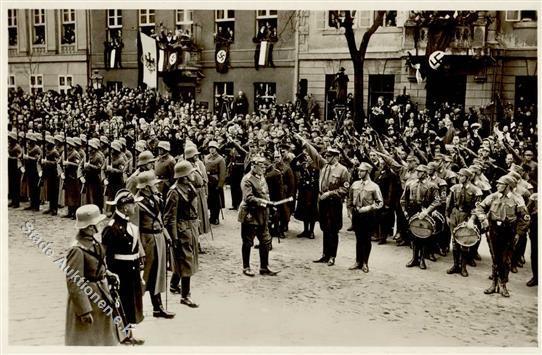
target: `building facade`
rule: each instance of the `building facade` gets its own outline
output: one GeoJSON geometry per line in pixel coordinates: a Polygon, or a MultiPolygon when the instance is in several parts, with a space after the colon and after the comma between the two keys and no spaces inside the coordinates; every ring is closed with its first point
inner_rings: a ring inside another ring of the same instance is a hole
{"type": "Polygon", "coordinates": [[[86,10],[64,9],[60,10],[50,9],[8,9],[8,88],[20,87],[25,90],[49,90],[64,91],[72,86],[79,85],[85,88],[87,84],[88,72],[88,23],[86,10]]]}
{"type": "Polygon", "coordinates": [[[138,42],[138,31],[154,36],[162,31],[172,36],[183,34],[191,41],[190,48],[184,51],[182,63],[173,70],[159,74],[158,90],[176,97],[191,98],[207,104],[211,110],[218,105],[218,98],[226,96],[231,100],[239,91],[243,91],[247,97],[250,111],[271,99],[280,102],[292,100],[295,84],[292,74],[295,66],[295,11],[259,10],[220,10],[152,9],[128,10],[122,9],[112,10],[90,10],[90,28],[93,34],[91,45],[90,67],[104,76],[104,85],[124,85],[132,87],[137,86],[141,81],[140,69],[141,55],[138,42]],[[253,40],[261,26],[267,26],[276,32],[277,39],[273,47],[273,67],[269,65],[255,69],[255,57],[256,44],[253,40]],[[227,31],[230,38],[229,45],[229,69],[225,72],[218,72],[215,58],[217,33],[221,31],[227,31]],[[116,65],[111,62],[111,57],[106,53],[115,43],[118,48],[115,54],[121,56],[116,65]]]}
{"type": "MultiPolygon", "coordinates": [[[[409,54],[419,58],[424,56],[427,45],[427,28],[416,24],[411,11],[387,11],[382,23],[370,40],[364,65],[364,109],[367,113],[381,95],[386,100],[390,100],[405,92],[421,108],[445,100],[461,104],[466,108],[487,106],[499,99],[516,106],[523,100],[536,103],[537,72],[536,68],[537,56],[536,47],[537,11],[479,11],[473,14],[474,18],[471,24],[457,27],[446,52],[446,66],[428,80],[420,82],[416,78],[416,71],[408,63],[409,54]]],[[[321,114],[327,117],[333,114],[330,108],[330,88],[336,74],[342,66],[350,77],[348,92],[353,93],[353,68],[344,32],[336,23],[344,14],[338,11],[300,11],[298,31],[299,59],[296,76],[305,82],[308,90],[320,105],[321,114]]],[[[354,31],[358,48],[364,32],[371,26],[375,18],[375,12],[350,10],[354,19],[354,31]]]]}
{"type": "MultiPolygon", "coordinates": [[[[347,90],[353,94],[353,68],[343,30],[337,24],[344,12],[339,10],[321,11],[144,9],[112,9],[90,10],[56,9],[8,9],[8,87],[29,90],[64,90],[76,84],[86,88],[94,71],[104,78],[103,85],[135,87],[141,83],[141,53],[138,35],[139,31],[156,37],[162,30],[170,36],[182,34],[190,45],[183,47],[182,58],[173,69],[158,76],[158,91],[175,97],[192,98],[216,110],[224,96],[230,100],[241,90],[246,94],[251,112],[264,107],[274,100],[280,103],[294,101],[297,91],[312,93],[324,117],[330,113],[329,88],[341,66],[350,77],[347,90]],[[265,58],[268,65],[255,67],[260,58],[256,50],[264,32],[271,33],[272,55],[265,58]],[[228,37],[228,69],[217,69],[217,48],[224,36],[228,37]]],[[[418,82],[415,69],[408,65],[409,54],[413,57],[424,57],[427,44],[427,27],[417,24],[410,11],[387,11],[383,21],[369,42],[364,67],[364,109],[368,110],[380,96],[389,100],[405,92],[420,108],[447,99],[469,107],[487,106],[498,99],[516,106],[536,101],[537,73],[537,11],[478,11],[469,25],[457,27],[446,53],[444,69],[426,81],[418,82]]],[[[350,10],[354,20],[354,30],[358,47],[363,34],[375,19],[375,12],[350,10]]]]}

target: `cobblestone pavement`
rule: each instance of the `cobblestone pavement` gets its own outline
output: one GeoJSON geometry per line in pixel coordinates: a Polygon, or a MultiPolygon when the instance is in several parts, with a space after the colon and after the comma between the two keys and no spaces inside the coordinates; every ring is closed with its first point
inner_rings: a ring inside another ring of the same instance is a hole
{"type": "MultiPolygon", "coordinates": [[[[511,274],[509,286],[511,297],[506,299],[498,295],[484,295],[483,290],[489,285],[490,257],[485,240],[480,249],[482,260],[476,268],[469,268],[470,276],[448,275],[444,272],[451,264],[451,256],[442,257],[435,263],[428,261],[428,270],[408,269],[404,266],[410,258],[410,249],[391,242],[385,245],[373,245],[369,274],[346,269],[353,263],[355,240],[353,233],[342,230],[336,266],[330,267],[310,262],[321,255],[322,236],[317,226],[316,240],[299,239],[294,236],[303,228],[299,221],[292,220],[288,237],[279,243],[274,239],[270,267],[282,271],[276,278],[259,277],[248,278],[241,274],[241,239],[235,211],[226,210],[220,226],[214,227],[214,240],[209,234],[201,239],[207,254],[200,256],[200,271],[192,279],[192,298],[201,305],[199,309],[191,309],[179,304],[179,295],[168,294],[168,309],[178,313],[174,320],[153,319],[149,296],[145,294],[145,319],[135,330],[135,336],[146,340],[145,345],[192,346],[468,346],[537,347],[537,288],[527,288],[524,283],[530,278],[530,261],[516,274],[511,274]]],[[[66,300],[67,296],[65,278],[52,260],[65,253],[75,236],[74,221],[26,211],[9,209],[9,308],[8,335],[9,345],[63,345],[66,300]],[[50,244],[55,254],[50,258],[45,255],[25,237],[20,226],[27,221],[32,222],[35,228],[50,244]]],[[[255,249],[252,254],[252,268],[258,269],[258,254],[255,249]]]]}

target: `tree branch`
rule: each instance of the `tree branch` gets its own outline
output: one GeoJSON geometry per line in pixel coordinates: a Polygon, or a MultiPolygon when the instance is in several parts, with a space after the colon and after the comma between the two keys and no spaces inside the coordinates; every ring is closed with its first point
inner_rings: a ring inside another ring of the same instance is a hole
{"type": "Polygon", "coordinates": [[[382,24],[384,16],[386,12],[387,11],[377,11],[377,14],[375,19],[372,25],[363,35],[361,45],[360,43],[359,53],[361,57],[364,57],[369,43],[370,38],[382,24]]]}
{"type": "Polygon", "coordinates": [[[353,20],[351,16],[350,11],[348,11],[345,19],[343,23],[343,27],[345,28],[345,38],[346,38],[350,54],[352,61],[356,61],[359,57],[357,47],[356,49],[355,36],[352,26],[353,28],[353,20]]]}

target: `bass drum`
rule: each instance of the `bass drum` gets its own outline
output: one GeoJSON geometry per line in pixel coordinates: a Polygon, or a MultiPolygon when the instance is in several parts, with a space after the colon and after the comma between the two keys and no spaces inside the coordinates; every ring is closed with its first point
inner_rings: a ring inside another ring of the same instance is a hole
{"type": "Polygon", "coordinates": [[[423,219],[419,218],[419,213],[414,214],[409,220],[409,229],[412,234],[416,237],[422,239],[426,239],[432,236],[435,232],[436,222],[432,217],[428,215],[423,219]]]}
{"type": "Polygon", "coordinates": [[[471,247],[480,241],[481,238],[480,233],[477,227],[470,228],[467,223],[468,222],[464,222],[455,227],[452,233],[454,240],[460,245],[464,247],[471,247]]]}

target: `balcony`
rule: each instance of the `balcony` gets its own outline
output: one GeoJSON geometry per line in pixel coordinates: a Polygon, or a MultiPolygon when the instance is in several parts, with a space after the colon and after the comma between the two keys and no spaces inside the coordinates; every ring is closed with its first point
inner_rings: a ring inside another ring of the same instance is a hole
{"type": "Polygon", "coordinates": [[[77,53],[77,49],[75,44],[62,44],[60,47],[60,54],[75,54],[77,53]]]}

